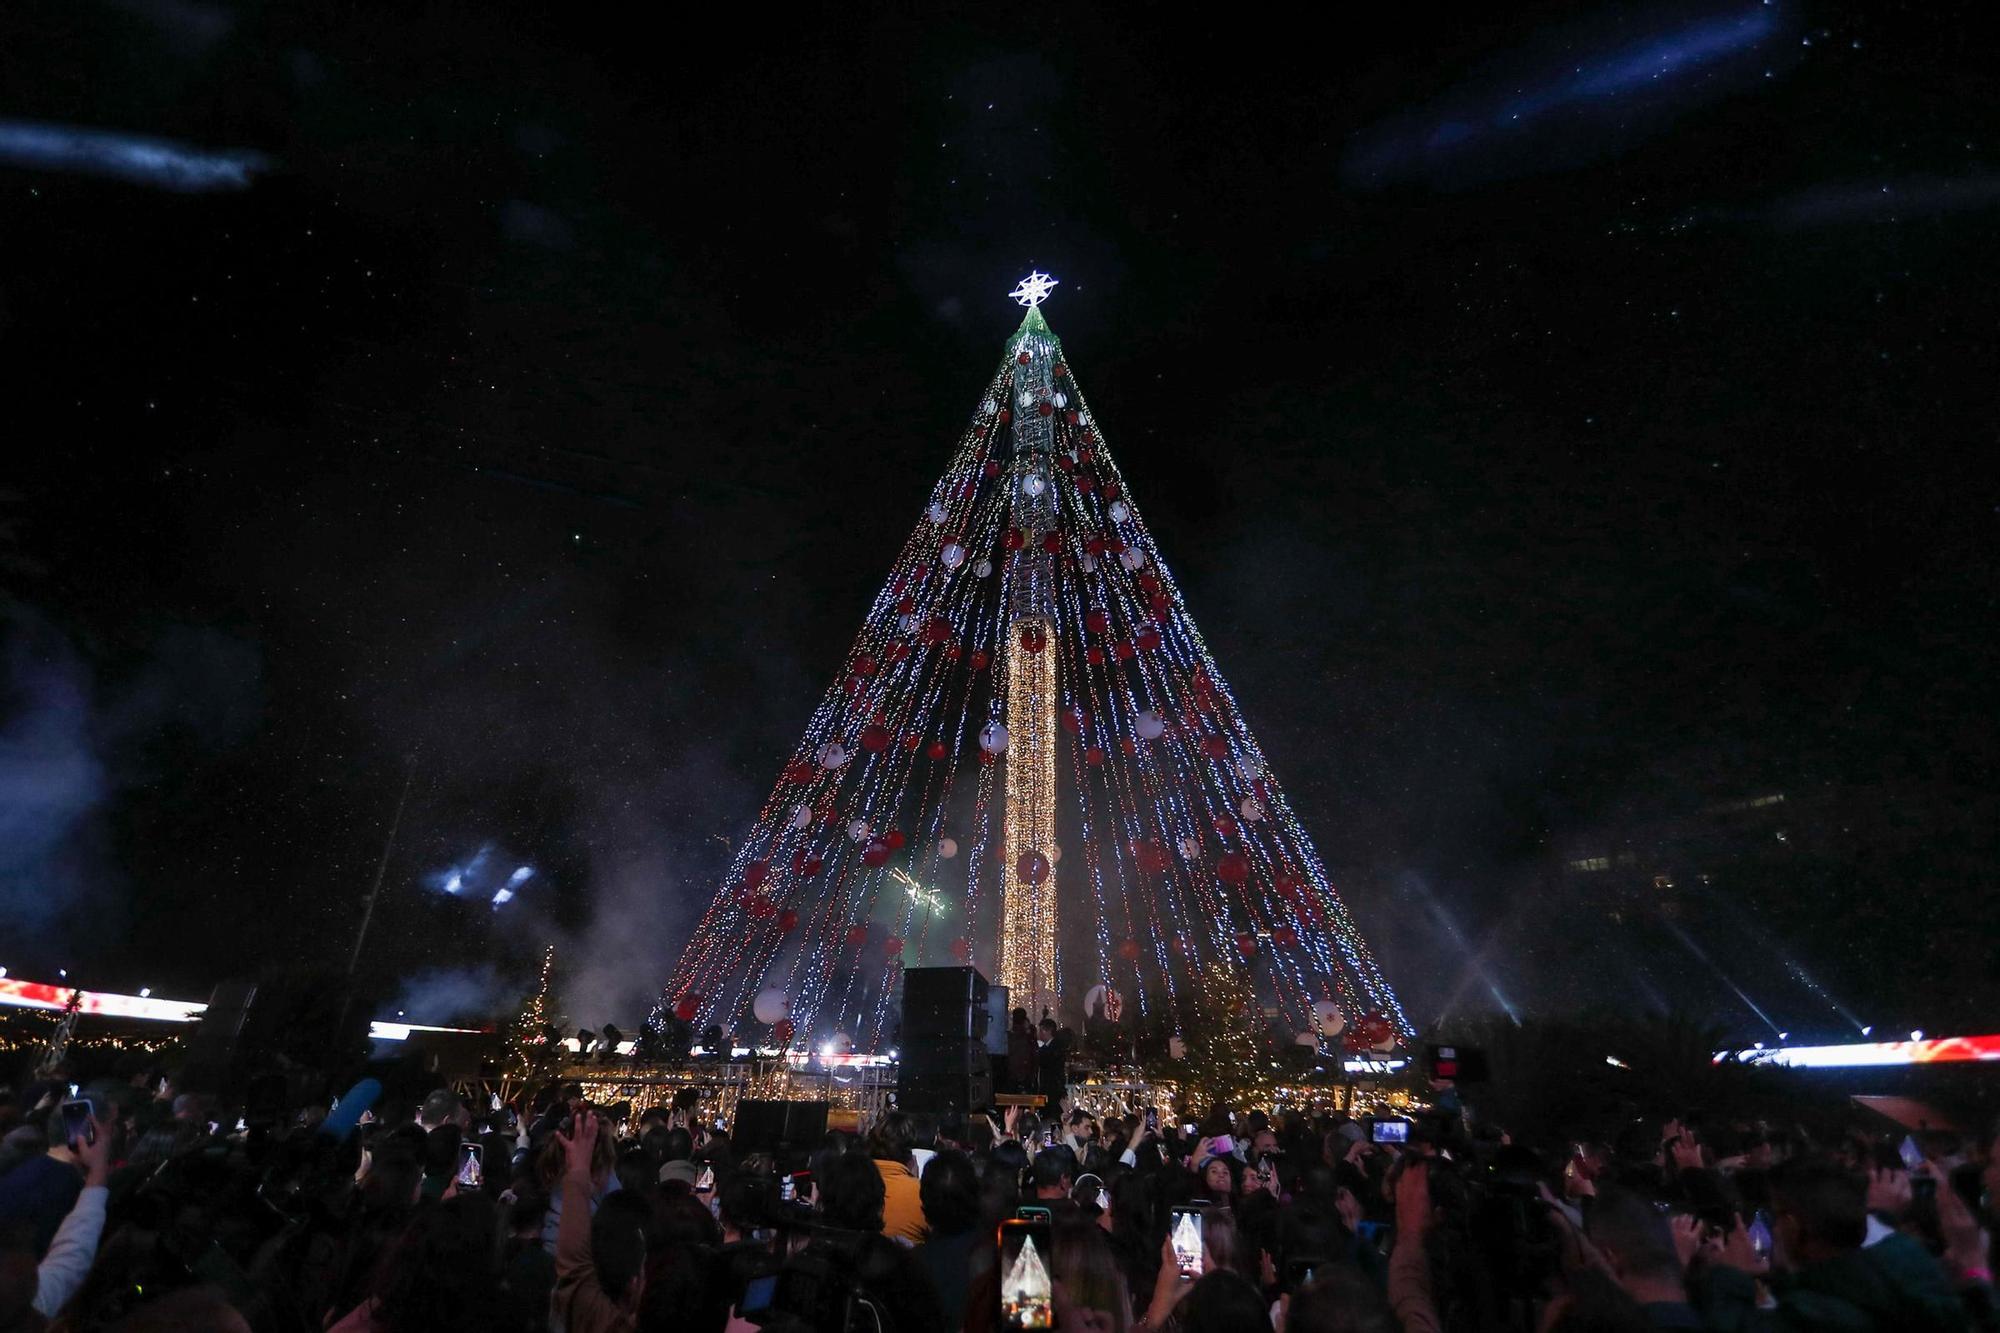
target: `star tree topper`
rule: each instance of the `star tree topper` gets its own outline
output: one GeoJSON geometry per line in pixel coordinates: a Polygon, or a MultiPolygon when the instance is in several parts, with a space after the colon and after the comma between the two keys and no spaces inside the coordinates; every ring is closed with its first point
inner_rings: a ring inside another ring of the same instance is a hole
{"type": "Polygon", "coordinates": [[[1053,287],[1059,282],[1041,271],[1033,271],[1029,276],[1023,279],[1009,295],[1013,299],[1025,307],[1033,308],[1045,300],[1053,287]]]}

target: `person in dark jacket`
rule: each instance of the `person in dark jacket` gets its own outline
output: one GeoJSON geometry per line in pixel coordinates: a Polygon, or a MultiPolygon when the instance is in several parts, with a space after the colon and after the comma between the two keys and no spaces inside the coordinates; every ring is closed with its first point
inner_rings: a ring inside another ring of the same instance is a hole
{"type": "Polygon", "coordinates": [[[991,1264],[991,1247],[982,1243],[987,1235],[979,1226],[982,1189],[972,1159],[957,1150],[942,1151],[928,1163],[920,1181],[921,1203],[929,1228],[925,1241],[914,1249],[912,1257],[929,1278],[947,1328],[956,1329],[964,1324],[966,1295],[977,1260],[991,1264]]]}
{"type": "Polygon", "coordinates": [[[1867,1247],[1866,1188],[1855,1175],[1834,1166],[1809,1165],[1775,1175],[1772,1182],[1775,1245],[1769,1282],[1775,1308],[1757,1309],[1756,1277],[1760,1268],[1738,1223],[1699,1284],[1698,1297],[1710,1328],[1732,1333],[1959,1333],[1968,1327],[1965,1312],[1941,1265],[1914,1239],[1896,1232],[1867,1247]]]}
{"type": "Polygon", "coordinates": [[[1006,1072],[1009,1092],[1022,1093],[1034,1090],[1038,1082],[1037,1052],[1035,1034],[1026,1009],[1016,1007],[1012,1012],[1007,1042],[1006,1072]]]}

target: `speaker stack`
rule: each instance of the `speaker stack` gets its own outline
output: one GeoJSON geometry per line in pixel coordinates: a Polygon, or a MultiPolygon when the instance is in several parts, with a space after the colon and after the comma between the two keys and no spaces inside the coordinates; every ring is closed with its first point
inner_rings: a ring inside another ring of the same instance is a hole
{"type": "Polygon", "coordinates": [[[992,1067],[987,1045],[992,989],[978,970],[968,967],[907,969],[904,973],[896,1104],[905,1111],[941,1114],[959,1112],[990,1104],[993,1094],[992,1067]]]}

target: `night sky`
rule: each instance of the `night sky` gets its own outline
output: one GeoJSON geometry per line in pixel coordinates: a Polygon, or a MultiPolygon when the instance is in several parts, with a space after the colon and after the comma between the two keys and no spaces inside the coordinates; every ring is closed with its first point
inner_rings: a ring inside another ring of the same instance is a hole
{"type": "Polygon", "coordinates": [[[1690,952],[1650,1002],[1621,973],[1634,951],[1558,872],[1567,848],[1615,825],[1779,790],[1871,816],[1788,901],[1693,902],[1678,924],[1782,1024],[1838,1031],[1768,941],[1855,1012],[1950,1031],[1994,1014],[1994,422],[2000,419],[2000,113],[1972,7],[1728,3],[1380,8],[1314,31],[1068,10],[701,15],[698,29],[633,30],[592,9],[67,1],[11,7],[0,47],[0,324],[10,384],[0,536],[6,619],[0,745],[0,962],[17,974],[199,997],[220,977],[343,965],[405,776],[410,792],[362,971],[385,1005],[443,1013],[436,986],[506,1011],[543,944],[557,943],[580,1019],[636,1020],[819,696],[1020,315],[1004,294],[1032,266],[1063,281],[1045,310],[1236,694],[1415,1019],[1509,1003],[1534,1012],[1665,1002],[1756,1026],[1690,952]],[[535,870],[501,912],[436,891],[486,847],[473,878],[535,870]],[[104,153],[134,135],[169,142],[165,153],[104,153]]]}

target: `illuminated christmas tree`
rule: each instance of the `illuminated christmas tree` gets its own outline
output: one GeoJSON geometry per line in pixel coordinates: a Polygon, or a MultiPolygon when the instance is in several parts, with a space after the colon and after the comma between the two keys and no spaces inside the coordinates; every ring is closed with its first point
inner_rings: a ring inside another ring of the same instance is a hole
{"type": "Polygon", "coordinates": [[[558,1022],[550,992],[555,947],[551,944],[545,951],[537,989],[526,998],[520,1011],[512,1022],[508,1036],[505,1071],[510,1077],[531,1078],[544,1076],[559,1062],[562,1051],[549,1040],[550,1027],[558,1022]]]}
{"type": "Polygon", "coordinates": [[[1274,1005],[1299,1029],[1311,1028],[1316,1001],[1409,1027],[1186,609],[1039,304],[1056,283],[1037,272],[1011,294],[1028,309],[860,631],[683,953],[654,1015],[776,1043],[886,1045],[902,965],[976,964],[1009,990],[1011,1005],[1075,1018],[1078,999],[1099,983],[1119,993],[1132,1023],[1188,1035],[1215,1021],[1203,977],[1226,965],[1254,1002],[1274,1005]]]}

